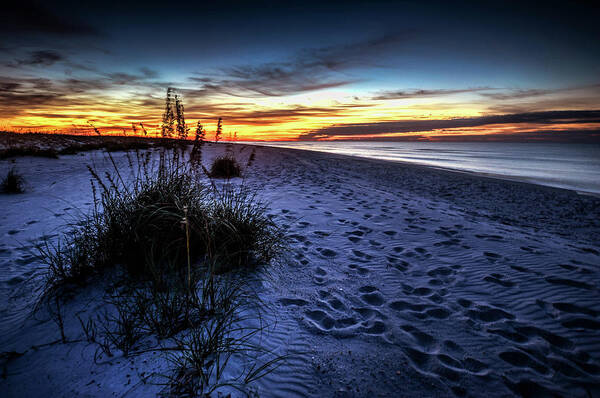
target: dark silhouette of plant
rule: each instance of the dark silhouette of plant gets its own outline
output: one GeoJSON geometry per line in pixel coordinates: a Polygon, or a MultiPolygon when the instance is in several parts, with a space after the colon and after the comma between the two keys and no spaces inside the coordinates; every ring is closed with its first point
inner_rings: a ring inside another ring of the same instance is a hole
{"type": "Polygon", "coordinates": [[[217,128],[215,134],[215,142],[217,142],[220,140],[222,133],[222,118],[220,118],[218,119],[217,128]]]}
{"type": "Polygon", "coordinates": [[[210,169],[209,176],[212,178],[223,178],[228,179],[241,176],[241,168],[237,161],[232,153],[226,153],[225,155],[217,157],[213,162],[210,169]]]}
{"type": "Polygon", "coordinates": [[[132,122],[132,126],[133,134],[136,135],[137,135],[137,128],[134,122],[132,122]]]}
{"type": "Polygon", "coordinates": [[[198,121],[197,124],[195,136],[194,143],[190,156],[190,159],[195,166],[201,164],[202,158],[202,148],[204,144],[206,132],[202,125],[200,121],[198,121]]]}
{"type": "Polygon", "coordinates": [[[5,193],[24,193],[24,178],[17,172],[15,168],[11,168],[5,177],[0,185],[1,191],[5,193]]]}
{"type": "Polygon", "coordinates": [[[164,138],[168,138],[172,137],[174,133],[174,129],[175,117],[173,110],[173,99],[172,97],[173,89],[169,87],[167,90],[165,101],[165,111],[163,114],[161,129],[161,136],[164,138]]]}
{"type": "Polygon", "coordinates": [[[186,126],[184,114],[184,107],[182,102],[179,96],[175,94],[175,113],[177,125],[177,132],[178,138],[183,139],[187,139],[188,134],[190,129],[186,126]]]}
{"type": "Polygon", "coordinates": [[[148,135],[147,131],[141,122],[139,124],[144,134],[144,136],[147,136],[148,135]]]}
{"type": "MultiPolygon", "coordinates": [[[[62,243],[40,247],[40,258],[50,266],[49,287],[66,282],[83,283],[87,277],[117,264],[122,265],[129,275],[150,279],[159,285],[171,267],[188,268],[186,251],[190,250],[191,261],[195,261],[205,256],[218,260],[222,269],[252,266],[254,256],[258,262],[268,262],[280,239],[279,232],[266,215],[266,210],[251,193],[239,187],[224,187],[222,191],[203,183],[177,148],[165,152],[164,162],[152,162],[149,153],[145,156],[139,153],[132,161],[131,176],[124,176],[109,153],[108,157],[114,166],[114,173],[107,173],[102,177],[90,166],[95,205],[91,214],[83,219],[62,238],[62,243]],[[189,224],[189,236],[182,232],[182,221],[184,217],[189,224]]],[[[234,159],[229,158],[224,167],[233,167],[224,171],[215,169],[215,173],[225,173],[231,177],[239,175],[241,169],[234,159]]]]}
{"type": "Polygon", "coordinates": [[[100,132],[91,121],[88,121],[88,123],[92,128],[95,133],[99,136],[102,134],[100,132]]]}

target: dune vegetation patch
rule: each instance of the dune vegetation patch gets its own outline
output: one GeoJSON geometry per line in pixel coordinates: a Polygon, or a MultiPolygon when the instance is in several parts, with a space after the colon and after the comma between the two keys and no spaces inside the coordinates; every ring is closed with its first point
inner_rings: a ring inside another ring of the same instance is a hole
{"type": "Polygon", "coordinates": [[[220,156],[214,159],[209,173],[212,178],[223,178],[227,179],[231,178],[240,177],[242,172],[241,168],[236,159],[231,154],[225,154],[227,155],[220,156]]]}
{"type": "Polygon", "coordinates": [[[263,330],[260,312],[264,309],[250,285],[259,278],[256,271],[276,259],[284,247],[283,233],[267,214],[268,206],[259,200],[258,192],[242,182],[235,184],[230,180],[216,184],[202,163],[202,139],[196,139],[192,148],[183,144],[126,154],[123,162],[118,162],[107,150],[108,172],[89,166],[93,203],[91,211],[77,219],[58,239],[42,241],[38,246],[38,257],[49,269],[40,302],[47,305],[60,330],[63,342],[70,341],[64,330],[64,304],[78,291],[98,281],[116,277],[108,289],[102,311],[77,317],[86,340],[97,345],[96,357],[137,356],[153,350],[165,353],[164,360],[171,370],[164,383],[164,393],[170,396],[207,396],[223,386],[245,389],[247,384],[272,370],[281,357],[264,352],[253,339],[263,330]],[[225,369],[229,359],[243,357],[248,366],[236,367],[237,375],[225,369]]]}
{"type": "Polygon", "coordinates": [[[10,194],[14,194],[23,193],[25,189],[25,181],[23,176],[13,167],[7,173],[0,183],[0,192],[10,194]]]}

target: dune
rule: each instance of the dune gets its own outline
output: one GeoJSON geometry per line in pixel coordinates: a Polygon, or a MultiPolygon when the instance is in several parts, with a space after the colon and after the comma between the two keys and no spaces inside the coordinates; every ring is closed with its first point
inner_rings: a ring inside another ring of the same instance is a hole
{"type": "MultiPolygon", "coordinates": [[[[263,397],[477,396],[563,396],[586,397],[600,394],[600,198],[579,195],[572,191],[420,166],[299,150],[256,146],[256,160],[243,179],[232,180],[255,188],[268,204],[273,221],[285,229],[289,245],[282,259],[258,274],[255,288],[265,304],[264,321],[267,326],[259,338],[265,349],[287,357],[273,371],[247,386],[263,397]]],[[[76,316],[64,316],[64,330],[70,342],[62,345],[59,330],[44,309],[32,312],[44,268],[30,251],[40,236],[55,237],[78,213],[88,211],[92,205],[87,163],[102,169],[111,166],[100,150],[51,158],[25,157],[0,161],[0,172],[15,164],[27,182],[25,194],[0,196],[0,390],[3,397],[32,396],[151,396],[162,392],[159,376],[167,371],[162,352],[152,350],[137,356],[96,357],[96,347],[83,340],[81,326],[76,316]]],[[[70,299],[65,314],[87,314],[100,311],[104,286],[89,286],[70,299]]],[[[205,162],[223,153],[224,145],[209,145],[205,148],[205,162]]],[[[122,168],[128,167],[125,152],[112,153],[122,168]]],[[[249,146],[236,145],[234,151],[241,157],[249,155],[249,146]]],[[[233,358],[231,368],[244,366],[243,359],[233,358]]],[[[239,391],[223,389],[226,394],[241,395],[239,391]]]]}

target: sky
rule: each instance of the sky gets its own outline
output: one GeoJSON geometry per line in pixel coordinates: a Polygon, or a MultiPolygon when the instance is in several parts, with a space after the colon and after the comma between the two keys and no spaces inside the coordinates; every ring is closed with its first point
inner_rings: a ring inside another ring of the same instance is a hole
{"type": "Polygon", "coordinates": [[[142,123],[150,134],[158,133],[167,88],[171,86],[184,102],[186,121],[193,128],[199,120],[211,135],[220,116],[223,120],[225,137],[236,134],[238,140],[434,140],[600,142],[600,9],[587,1],[530,3],[516,2],[333,1],[269,2],[263,1],[180,4],[176,2],[123,2],[11,1],[3,9],[3,22],[0,26],[0,130],[87,133],[94,126],[104,133],[132,133],[132,124],[142,123]]]}

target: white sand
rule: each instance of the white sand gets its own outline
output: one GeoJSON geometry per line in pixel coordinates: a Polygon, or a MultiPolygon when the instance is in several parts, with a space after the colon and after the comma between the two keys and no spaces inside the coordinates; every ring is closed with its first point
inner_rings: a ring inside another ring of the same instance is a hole
{"type": "MultiPolygon", "coordinates": [[[[265,347],[291,356],[281,367],[253,385],[261,396],[519,396],[557,395],[583,397],[600,395],[600,199],[578,195],[573,192],[416,166],[286,149],[260,148],[246,182],[260,188],[277,222],[287,228],[291,243],[287,262],[274,266],[260,288],[260,296],[272,306],[265,318],[272,326],[262,339],[265,347]]],[[[31,240],[56,233],[79,212],[89,209],[91,197],[86,164],[93,161],[104,168],[100,151],[56,159],[20,158],[15,161],[30,186],[24,195],[0,195],[0,351],[25,353],[15,359],[0,359],[1,396],[152,396],[160,391],[157,374],[167,372],[160,353],[150,353],[132,358],[114,357],[94,361],[95,347],[83,342],[32,347],[60,339],[58,329],[42,310],[31,318],[33,296],[39,283],[40,264],[27,252],[31,240]]],[[[100,286],[79,292],[65,312],[93,313],[101,307],[100,286]]],[[[77,319],[66,315],[66,336],[74,341],[83,337],[77,319]]],[[[211,146],[205,160],[223,149],[211,146]]],[[[0,172],[8,168],[8,161],[1,161],[0,172]]],[[[125,164],[122,152],[114,155],[125,164]]]]}

